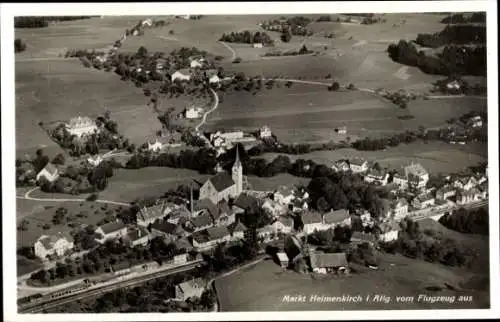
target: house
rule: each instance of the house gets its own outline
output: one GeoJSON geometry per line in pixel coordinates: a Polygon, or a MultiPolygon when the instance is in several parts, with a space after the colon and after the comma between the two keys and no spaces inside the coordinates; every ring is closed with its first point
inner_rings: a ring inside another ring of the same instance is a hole
{"type": "Polygon", "coordinates": [[[303,211],[304,210],[308,210],[308,203],[304,200],[294,199],[289,206],[294,213],[303,211]]]}
{"type": "Polygon", "coordinates": [[[349,161],[350,169],[353,173],[362,173],[368,170],[368,161],[361,159],[354,159],[349,161]]]}
{"type": "Polygon", "coordinates": [[[476,175],[475,178],[477,185],[483,184],[483,183],[487,181],[487,177],[486,175],[482,175],[478,174],[480,175],[476,175]]]}
{"type": "Polygon", "coordinates": [[[108,240],[117,239],[123,237],[127,234],[127,227],[122,221],[116,220],[116,221],[105,224],[98,227],[95,231],[95,233],[101,235],[101,238],[96,238],[96,242],[97,241],[102,244],[108,240]]]}
{"type": "Polygon", "coordinates": [[[267,197],[261,207],[266,213],[273,217],[277,217],[281,215],[283,215],[287,212],[287,208],[284,206],[268,198],[267,197]]]}
{"type": "Polygon", "coordinates": [[[310,256],[310,262],[311,268],[314,273],[325,274],[335,272],[343,272],[348,271],[348,265],[347,258],[345,253],[323,253],[315,251],[311,251],[310,256]]]}
{"type": "Polygon", "coordinates": [[[283,268],[287,268],[289,264],[289,259],[286,253],[284,252],[278,252],[276,255],[280,265],[283,268]]]}
{"type": "Polygon", "coordinates": [[[87,158],[87,162],[94,167],[99,165],[103,160],[103,158],[99,155],[95,155],[97,156],[87,158]]]}
{"type": "Polygon", "coordinates": [[[435,198],[429,193],[424,193],[414,198],[412,202],[412,206],[415,208],[420,209],[426,208],[435,204],[435,198]]]}
{"type": "Polygon", "coordinates": [[[140,226],[146,227],[150,224],[154,223],[155,221],[163,219],[165,216],[173,210],[173,206],[164,202],[148,207],[144,207],[140,209],[137,215],[137,224],[140,226]]]}
{"type": "Polygon", "coordinates": [[[334,163],[331,167],[334,171],[339,172],[345,172],[350,170],[350,167],[348,162],[344,160],[338,160],[334,162],[334,163]]]}
{"type": "Polygon", "coordinates": [[[472,117],[467,121],[467,125],[473,128],[482,127],[483,124],[481,116],[475,116],[473,117],[472,117]]]}
{"type": "Polygon", "coordinates": [[[74,246],[74,242],[72,237],[68,234],[59,232],[55,235],[44,235],[40,236],[34,244],[34,255],[43,260],[47,260],[47,256],[62,256],[75,247],[74,246]]]}
{"type": "Polygon", "coordinates": [[[184,206],[177,206],[179,207],[175,208],[167,215],[166,220],[168,222],[177,225],[182,225],[186,223],[191,216],[191,214],[189,210],[184,206]]]}
{"type": "Polygon", "coordinates": [[[392,205],[392,212],[395,220],[401,219],[407,216],[408,212],[408,205],[409,207],[407,200],[404,198],[400,198],[396,200],[395,200],[392,205]]]}
{"type": "Polygon", "coordinates": [[[379,228],[380,228],[380,233],[378,237],[379,240],[383,242],[389,242],[395,240],[397,240],[399,235],[399,231],[401,231],[401,228],[399,224],[395,221],[391,221],[386,223],[382,223],[379,228]]]}
{"type": "Polygon", "coordinates": [[[165,220],[159,220],[151,224],[151,232],[153,236],[165,238],[164,239],[169,242],[175,242],[179,237],[183,235],[181,227],[177,225],[170,223],[165,220]]]}
{"type": "Polygon", "coordinates": [[[279,204],[284,206],[290,204],[291,202],[294,198],[294,191],[291,189],[285,186],[280,186],[274,193],[273,195],[274,201],[278,202],[279,204]]]}
{"type": "Polygon", "coordinates": [[[193,59],[192,61],[191,59],[190,66],[192,68],[201,68],[203,65],[203,61],[200,59],[193,59]]]}
{"type": "Polygon", "coordinates": [[[429,180],[429,173],[418,163],[411,163],[411,164],[405,167],[404,170],[405,175],[408,179],[408,184],[416,188],[424,188],[429,180]]]}
{"type": "Polygon", "coordinates": [[[173,258],[173,264],[176,265],[181,265],[187,263],[187,259],[188,255],[187,253],[184,253],[176,255],[173,258]]]}
{"type": "Polygon", "coordinates": [[[436,191],[436,198],[439,200],[445,200],[456,195],[456,189],[453,187],[449,185],[447,185],[442,187],[436,191]]]}
{"type": "Polygon", "coordinates": [[[148,142],[148,146],[147,148],[149,151],[158,152],[162,150],[163,146],[163,144],[156,139],[155,142],[148,142]]]}
{"type": "Polygon", "coordinates": [[[186,108],[184,111],[184,117],[187,119],[196,119],[201,117],[203,112],[204,112],[203,108],[199,107],[189,107],[191,108],[186,108]]]}
{"type": "Polygon", "coordinates": [[[470,203],[476,201],[480,199],[481,195],[480,191],[476,188],[472,188],[474,189],[466,190],[461,190],[457,193],[456,198],[456,202],[458,205],[462,205],[470,203]]]}
{"type": "Polygon", "coordinates": [[[366,174],[364,178],[364,181],[369,183],[376,182],[383,186],[385,186],[386,185],[388,181],[389,175],[386,171],[383,170],[369,169],[366,174]]]}
{"type": "Polygon", "coordinates": [[[372,245],[376,242],[376,239],[374,235],[373,234],[363,233],[365,232],[354,231],[351,236],[351,242],[358,243],[368,243],[372,245]]]}
{"type": "Polygon", "coordinates": [[[212,142],[215,147],[221,147],[226,145],[226,140],[224,138],[220,137],[217,137],[213,139],[212,142]]]}
{"type": "Polygon", "coordinates": [[[408,185],[408,178],[404,174],[400,172],[396,172],[393,176],[393,183],[400,187],[402,189],[407,189],[408,185]]]}
{"type": "Polygon", "coordinates": [[[237,199],[233,202],[232,207],[232,211],[237,214],[243,213],[246,209],[258,209],[259,207],[259,200],[253,196],[243,193],[245,194],[240,194],[237,199]]]}
{"type": "Polygon", "coordinates": [[[47,181],[52,182],[53,182],[59,178],[59,171],[57,167],[53,164],[52,163],[48,163],[36,176],[36,181],[39,182],[43,176],[47,181]]]}
{"type": "Polygon", "coordinates": [[[337,133],[340,134],[344,135],[347,134],[347,128],[344,126],[337,128],[337,133]]]}
{"type": "Polygon", "coordinates": [[[316,212],[306,212],[301,215],[301,219],[303,224],[303,230],[306,234],[310,234],[314,232],[315,231],[325,230],[325,226],[323,224],[323,219],[320,213],[316,212]]]}
{"type": "Polygon", "coordinates": [[[147,245],[150,239],[150,235],[148,231],[143,227],[138,226],[140,227],[134,227],[129,230],[125,239],[129,246],[130,247],[135,247],[139,245],[143,246],[147,245]]]}
{"type": "Polygon", "coordinates": [[[227,226],[234,223],[236,220],[236,216],[235,214],[229,206],[226,200],[223,200],[219,202],[219,203],[216,207],[215,212],[211,214],[215,226],[220,226],[222,225],[227,226]]]}
{"type": "Polygon", "coordinates": [[[211,215],[209,214],[211,213],[203,213],[203,214],[190,218],[185,224],[185,226],[189,231],[194,232],[204,230],[213,226],[214,226],[213,220],[211,215]]]}
{"type": "Polygon", "coordinates": [[[192,236],[193,243],[193,247],[198,251],[205,251],[213,248],[217,246],[217,244],[223,243],[231,240],[231,236],[228,228],[224,226],[218,227],[212,227],[201,231],[195,232],[192,236]]]}
{"type": "Polygon", "coordinates": [[[195,278],[197,279],[192,279],[185,282],[179,284],[175,286],[175,296],[176,300],[182,301],[186,301],[190,298],[194,298],[195,297],[200,298],[204,291],[206,287],[206,283],[204,279],[200,278],[195,278]]]}
{"type": "Polygon", "coordinates": [[[348,210],[344,209],[340,209],[333,211],[333,210],[329,212],[324,214],[323,218],[323,222],[326,227],[331,228],[338,225],[345,226],[350,226],[351,224],[351,218],[348,210]]]}
{"type": "Polygon", "coordinates": [[[81,137],[85,135],[89,135],[98,131],[97,123],[88,117],[82,117],[78,116],[78,117],[70,119],[70,120],[65,126],[66,130],[72,135],[79,137],[81,137]]]}
{"type": "Polygon", "coordinates": [[[463,177],[458,179],[453,182],[453,186],[456,188],[465,190],[469,190],[476,186],[477,185],[477,181],[473,176],[469,176],[467,177],[463,177]]]}
{"type": "Polygon", "coordinates": [[[273,240],[277,237],[277,233],[276,232],[272,226],[267,225],[267,226],[262,227],[257,229],[256,234],[257,232],[257,236],[260,240],[261,238],[263,242],[268,242],[273,240]]]}
{"type": "Polygon", "coordinates": [[[294,228],[294,219],[288,216],[279,216],[271,225],[277,234],[290,234],[294,228]]]}
{"type": "Polygon", "coordinates": [[[238,149],[237,150],[235,161],[232,170],[232,176],[225,172],[218,173],[205,182],[200,189],[200,199],[206,198],[210,200],[215,204],[217,204],[222,200],[227,200],[230,198],[237,198],[241,193],[243,189],[243,169],[239,158],[238,149]]]}
{"type": "Polygon", "coordinates": [[[217,132],[210,135],[210,140],[212,140],[217,137],[221,137],[227,141],[232,141],[236,140],[241,139],[245,136],[244,135],[243,131],[224,132],[224,133],[217,131],[217,132]]]}
{"type": "Polygon", "coordinates": [[[191,79],[191,75],[189,74],[184,74],[186,73],[179,71],[175,71],[171,76],[171,80],[172,82],[179,81],[188,81],[191,79]]]}
{"type": "Polygon", "coordinates": [[[253,43],[252,46],[254,48],[263,48],[263,44],[261,43],[253,43]]]}
{"type": "Polygon", "coordinates": [[[484,182],[477,186],[477,189],[479,193],[480,198],[484,199],[488,198],[488,183],[486,182],[484,182]]]}
{"type": "Polygon", "coordinates": [[[371,214],[367,211],[365,210],[364,212],[360,214],[360,218],[364,227],[368,225],[372,224],[373,220],[372,221],[371,214]]]}
{"type": "Polygon", "coordinates": [[[240,240],[244,238],[245,233],[247,229],[245,225],[242,223],[238,221],[228,226],[228,228],[231,234],[232,240],[240,240]]]}
{"type": "Polygon", "coordinates": [[[220,79],[217,74],[213,74],[208,76],[208,80],[209,84],[218,84],[220,81],[220,79]]]}
{"type": "Polygon", "coordinates": [[[456,80],[454,80],[446,84],[447,89],[450,90],[456,90],[460,89],[461,86],[460,85],[458,81],[456,80]]]}
{"type": "Polygon", "coordinates": [[[262,140],[263,139],[267,138],[272,137],[272,133],[270,128],[266,125],[264,125],[259,131],[259,136],[262,140]]]}

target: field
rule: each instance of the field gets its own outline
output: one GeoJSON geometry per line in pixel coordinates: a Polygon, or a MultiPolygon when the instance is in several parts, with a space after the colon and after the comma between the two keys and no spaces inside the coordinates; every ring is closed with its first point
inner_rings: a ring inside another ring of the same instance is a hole
{"type": "MultiPolygon", "coordinates": [[[[406,144],[380,151],[360,151],[352,149],[342,149],[331,151],[317,151],[301,155],[287,155],[292,162],[298,159],[310,159],[320,164],[331,165],[335,161],[341,159],[346,159],[363,158],[370,161],[378,162],[381,166],[390,169],[399,169],[403,166],[413,162],[418,162],[432,174],[441,173],[455,173],[461,171],[470,166],[474,166],[482,162],[487,161],[487,148],[484,144],[476,143],[471,143],[465,146],[457,145],[452,145],[442,142],[433,141],[426,144],[422,142],[417,142],[406,145],[406,144]]],[[[273,160],[278,154],[274,153],[268,153],[261,156],[269,161],[273,160]]]]}
{"type": "Polygon", "coordinates": [[[310,180],[311,179],[293,176],[289,174],[279,174],[275,176],[267,178],[263,178],[252,176],[247,177],[250,184],[252,190],[261,191],[272,191],[278,189],[282,185],[289,186],[287,187],[292,187],[296,185],[303,185],[307,186],[310,180]]]}

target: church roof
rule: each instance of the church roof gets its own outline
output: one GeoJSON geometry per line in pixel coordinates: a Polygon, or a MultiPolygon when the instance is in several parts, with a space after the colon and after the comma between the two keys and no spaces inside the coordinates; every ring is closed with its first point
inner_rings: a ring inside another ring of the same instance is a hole
{"type": "Polygon", "coordinates": [[[235,184],[232,178],[229,174],[225,172],[222,172],[215,175],[211,178],[209,179],[210,181],[218,192],[220,192],[230,187],[235,184]]]}

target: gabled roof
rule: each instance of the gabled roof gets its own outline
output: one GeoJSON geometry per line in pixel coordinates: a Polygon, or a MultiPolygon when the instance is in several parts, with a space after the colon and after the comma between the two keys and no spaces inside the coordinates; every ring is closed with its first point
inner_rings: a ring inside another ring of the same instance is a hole
{"type": "Polygon", "coordinates": [[[202,278],[197,278],[195,279],[186,281],[177,285],[182,291],[184,293],[185,297],[196,296],[202,291],[200,290],[204,290],[206,286],[206,281],[202,278]]]}
{"type": "Polygon", "coordinates": [[[175,235],[178,229],[177,227],[179,227],[177,225],[170,223],[164,220],[155,222],[151,225],[151,229],[154,229],[167,234],[174,235],[175,235]]]}
{"type": "Polygon", "coordinates": [[[228,173],[224,172],[220,172],[209,179],[209,180],[215,188],[217,192],[220,192],[234,185],[235,184],[232,178],[228,173]]]}
{"type": "Polygon", "coordinates": [[[278,221],[284,225],[284,226],[289,227],[293,227],[294,225],[294,219],[288,216],[281,216],[276,220],[278,221]]]}
{"type": "Polygon", "coordinates": [[[422,202],[434,199],[434,197],[429,193],[425,193],[427,194],[422,194],[416,197],[416,199],[420,201],[421,202],[422,202]]]}
{"type": "Polygon", "coordinates": [[[327,212],[329,213],[324,214],[324,220],[325,224],[339,223],[350,217],[349,212],[348,210],[344,209],[338,209],[340,210],[333,211],[327,212]]]}
{"type": "Polygon", "coordinates": [[[190,221],[193,225],[195,228],[199,228],[208,226],[212,224],[212,218],[210,214],[203,214],[190,219],[190,221]]]}
{"type": "Polygon", "coordinates": [[[126,228],[126,226],[122,221],[116,220],[118,221],[108,223],[103,225],[99,226],[105,234],[109,234],[120,230],[126,228]]]}
{"type": "Polygon", "coordinates": [[[242,209],[257,207],[258,207],[258,200],[254,197],[243,193],[238,196],[238,197],[233,203],[233,205],[238,207],[242,209]]]}
{"type": "Polygon", "coordinates": [[[367,161],[363,159],[355,158],[356,159],[349,160],[350,165],[362,166],[367,163],[367,161]]]}
{"type": "Polygon", "coordinates": [[[412,163],[404,168],[405,173],[407,176],[411,173],[418,176],[421,175],[428,174],[428,173],[422,165],[418,163],[412,163]]]}
{"type": "Polygon", "coordinates": [[[348,262],[347,263],[347,258],[345,253],[322,253],[312,252],[310,256],[311,268],[319,268],[338,267],[347,266],[348,262]]]}
{"type": "Polygon", "coordinates": [[[305,226],[307,224],[322,223],[322,217],[320,213],[316,212],[308,212],[301,215],[302,222],[305,226]]]}
{"type": "Polygon", "coordinates": [[[278,193],[284,197],[286,197],[285,198],[293,195],[294,193],[295,192],[291,189],[285,186],[280,186],[276,192],[277,193],[278,193]]]}
{"type": "Polygon", "coordinates": [[[46,170],[48,172],[53,175],[58,171],[57,167],[53,164],[49,162],[42,170],[46,170]]]}
{"type": "Polygon", "coordinates": [[[217,212],[217,206],[210,200],[206,198],[195,201],[193,207],[195,211],[206,210],[212,215],[216,214],[217,212]]]}
{"type": "Polygon", "coordinates": [[[210,239],[210,240],[214,240],[222,238],[229,235],[230,234],[228,228],[224,226],[221,226],[217,227],[212,227],[207,229],[207,233],[210,239]]]}
{"type": "Polygon", "coordinates": [[[139,240],[149,235],[149,232],[143,227],[142,227],[138,226],[140,227],[135,227],[129,230],[127,234],[127,236],[130,241],[134,241],[139,240]]]}
{"type": "Polygon", "coordinates": [[[155,221],[154,220],[163,218],[166,214],[166,210],[168,209],[169,205],[162,203],[149,207],[145,207],[141,208],[137,216],[138,218],[139,219],[144,221],[151,220],[155,221]]]}
{"type": "Polygon", "coordinates": [[[73,242],[74,241],[72,237],[68,233],[58,232],[57,234],[53,235],[41,235],[37,241],[41,242],[45,249],[48,250],[52,249],[57,242],[61,239],[65,239],[69,242],[73,242]]]}
{"type": "Polygon", "coordinates": [[[372,168],[368,170],[367,175],[372,177],[379,178],[383,179],[385,177],[386,173],[384,170],[377,170],[372,168]]]}

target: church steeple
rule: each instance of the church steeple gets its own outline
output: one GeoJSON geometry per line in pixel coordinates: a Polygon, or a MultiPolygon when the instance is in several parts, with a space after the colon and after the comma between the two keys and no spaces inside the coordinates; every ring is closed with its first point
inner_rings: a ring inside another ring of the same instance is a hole
{"type": "Polygon", "coordinates": [[[237,144],[236,147],[236,154],[235,161],[233,167],[239,166],[240,168],[241,166],[241,164],[239,156],[239,149],[237,144]]]}
{"type": "Polygon", "coordinates": [[[243,171],[241,162],[239,156],[239,147],[240,146],[236,145],[236,154],[235,161],[232,168],[232,178],[236,186],[235,193],[236,197],[240,195],[242,191],[243,183],[243,171]]]}

